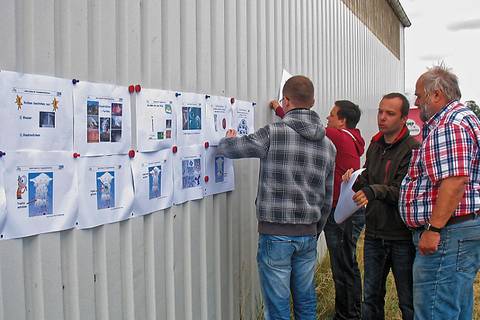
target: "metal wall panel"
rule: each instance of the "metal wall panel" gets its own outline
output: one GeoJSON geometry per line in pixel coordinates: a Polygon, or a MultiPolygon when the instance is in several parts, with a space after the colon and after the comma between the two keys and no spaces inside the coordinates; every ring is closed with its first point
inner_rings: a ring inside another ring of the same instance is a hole
{"type": "MultiPolygon", "coordinates": [[[[364,109],[360,126],[367,140],[375,133],[376,109],[381,96],[390,91],[404,91],[403,33],[401,29],[401,57],[399,61],[339,0],[15,0],[0,0],[2,19],[0,23],[0,68],[9,70],[125,85],[139,83],[146,87],[224,95],[257,102],[256,127],[275,120],[266,104],[277,92],[282,68],[312,77],[316,88],[316,111],[325,119],[335,99],[352,99],[364,109]]],[[[236,162],[236,190],[178,206],[143,217],[86,230],[72,230],[0,242],[0,319],[252,319],[260,312],[260,295],[255,261],[257,240],[254,202],[256,194],[258,160],[240,160],[236,162]]],[[[322,243],[320,255],[326,251],[322,243]]]]}

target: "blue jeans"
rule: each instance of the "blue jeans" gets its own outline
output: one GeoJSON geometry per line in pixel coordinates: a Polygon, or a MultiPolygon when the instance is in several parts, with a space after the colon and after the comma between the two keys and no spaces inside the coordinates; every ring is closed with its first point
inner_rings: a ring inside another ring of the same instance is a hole
{"type": "MultiPolygon", "coordinates": [[[[413,270],[415,319],[421,320],[426,319],[472,319],[473,297],[473,284],[477,273],[480,267],[480,217],[473,220],[445,227],[441,232],[441,239],[437,251],[431,255],[422,255],[417,251],[413,270]]],[[[413,235],[414,244],[418,247],[418,242],[422,232],[416,230],[413,235]]]]}
{"type": "Polygon", "coordinates": [[[386,279],[391,268],[394,277],[399,304],[403,319],[413,319],[414,314],[413,309],[413,280],[412,269],[415,256],[415,248],[411,240],[387,240],[376,238],[365,237],[364,250],[364,300],[362,310],[362,318],[366,320],[384,319],[384,301],[386,290],[386,279]]]}
{"type": "Polygon", "coordinates": [[[317,250],[317,240],[315,235],[309,236],[280,236],[259,234],[257,260],[261,287],[264,300],[264,315],[266,320],[281,319],[290,320],[290,295],[292,295],[294,308],[295,320],[302,320],[316,319],[316,295],[314,281],[314,274],[316,262],[317,250]]]}
{"type": "Polygon", "coordinates": [[[339,225],[335,222],[333,213],[335,209],[333,209],[324,228],[325,236],[330,258],[331,267],[335,289],[335,314],[333,319],[361,319],[362,287],[361,276],[356,257],[356,249],[357,241],[365,223],[365,216],[364,209],[359,210],[351,217],[339,225]]]}

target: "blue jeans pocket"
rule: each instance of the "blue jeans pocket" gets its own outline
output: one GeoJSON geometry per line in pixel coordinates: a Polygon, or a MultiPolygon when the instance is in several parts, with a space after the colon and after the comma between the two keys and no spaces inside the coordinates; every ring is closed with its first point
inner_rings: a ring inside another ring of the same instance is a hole
{"type": "Polygon", "coordinates": [[[474,254],[478,251],[478,247],[480,243],[480,236],[475,238],[465,239],[458,240],[457,266],[456,268],[458,272],[476,272],[478,269],[478,263],[479,257],[474,254]]]}
{"type": "Polygon", "coordinates": [[[268,264],[273,267],[285,267],[291,265],[291,257],[293,253],[294,249],[293,245],[291,240],[268,240],[267,244],[267,248],[268,264]]]}

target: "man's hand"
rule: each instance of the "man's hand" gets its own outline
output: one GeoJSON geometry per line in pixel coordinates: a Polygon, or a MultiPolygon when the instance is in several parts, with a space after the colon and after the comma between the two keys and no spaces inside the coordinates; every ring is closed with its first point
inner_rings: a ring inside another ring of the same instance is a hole
{"type": "Polygon", "coordinates": [[[360,190],[356,192],[352,198],[357,205],[358,206],[365,206],[368,204],[368,200],[365,194],[362,190],[360,190]]]}
{"type": "Polygon", "coordinates": [[[342,180],[343,182],[347,182],[349,181],[351,177],[353,172],[353,168],[351,168],[347,170],[342,176],[342,180]]]}
{"type": "Polygon", "coordinates": [[[226,137],[229,138],[233,138],[237,136],[237,131],[234,129],[228,129],[226,132],[226,137]]]}
{"type": "Polygon", "coordinates": [[[429,255],[434,253],[438,250],[438,246],[440,242],[440,234],[436,232],[425,230],[421,235],[418,245],[418,249],[421,255],[429,255]]]}
{"type": "Polygon", "coordinates": [[[281,107],[278,101],[276,100],[272,100],[272,102],[271,100],[269,104],[270,108],[273,108],[271,109],[275,110],[279,107],[281,107]]]}

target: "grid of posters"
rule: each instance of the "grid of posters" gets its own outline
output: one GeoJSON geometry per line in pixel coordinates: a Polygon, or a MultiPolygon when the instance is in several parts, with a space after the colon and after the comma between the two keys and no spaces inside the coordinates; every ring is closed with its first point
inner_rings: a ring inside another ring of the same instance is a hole
{"type": "Polygon", "coordinates": [[[72,117],[73,113],[72,98],[72,83],[68,80],[45,76],[36,75],[5,71],[0,71],[0,108],[1,112],[0,123],[2,130],[0,137],[0,145],[3,150],[33,150],[56,151],[71,151],[73,144],[73,126],[72,117]]]}
{"type": "Polygon", "coordinates": [[[161,90],[149,89],[143,89],[136,95],[137,125],[137,150],[142,152],[155,151],[171,147],[174,141],[176,132],[175,131],[176,125],[174,117],[174,111],[176,100],[174,92],[161,90]]]}
{"type": "Polygon", "coordinates": [[[121,221],[131,217],[134,196],[129,158],[125,156],[117,155],[112,156],[96,157],[87,157],[78,159],[79,195],[79,213],[77,219],[77,224],[78,228],[88,228],[97,226],[103,224],[121,221]]]}
{"type": "Polygon", "coordinates": [[[237,132],[238,136],[242,136],[250,134],[254,132],[254,107],[251,102],[236,100],[233,109],[233,127],[237,132]]]}
{"type": "Polygon", "coordinates": [[[75,129],[74,144],[75,151],[84,156],[120,154],[126,154],[131,146],[130,99],[127,88],[118,86],[103,84],[84,82],[78,82],[74,88],[74,125],[75,129]]]}
{"type": "Polygon", "coordinates": [[[150,213],[170,207],[173,202],[173,178],[172,155],[171,150],[162,150],[162,151],[147,153],[140,153],[132,160],[132,171],[134,179],[135,194],[134,215],[142,215],[150,213]]]}
{"type": "Polygon", "coordinates": [[[213,96],[207,99],[206,106],[206,120],[205,140],[209,142],[210,145],[217,145],[220,139],[224,137],[228,129],[232,128],[232,119],[233,113],[230,98],[217,96],[213,96]]]}
{"type": "Polygon", "coordinates": [[[208,176],[208,181],[205,182],[205,196],[234,190],[234,173],[233,160],[227,158],[222,155],[216,155],[216,147],[210,147],[206,150],[205,157],[205,168],[206,176],[208,176]]]}
{"type": "Polygon", "coordinates": [[[7,209],[8,213],[2,232],[3,239],[17,238],[42,233],[64,230],[74,227],[78,201],[77,196],[77,178],[74,167],[74,160],[69,152],[12,152],[6,157],[2,157],[2,161],[5,161],[5,174],[4,178],[7,209]]]}
{"type": "Polygon", "coordinates": [[[181,146],[187,146],[197,144],[202,144],[204,141],[205,119],[205,95],[193,93],[183,93],[177,98],[179,107],[176,111],[177,123],[177,144],[181,146]]]}

